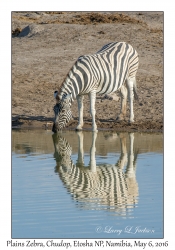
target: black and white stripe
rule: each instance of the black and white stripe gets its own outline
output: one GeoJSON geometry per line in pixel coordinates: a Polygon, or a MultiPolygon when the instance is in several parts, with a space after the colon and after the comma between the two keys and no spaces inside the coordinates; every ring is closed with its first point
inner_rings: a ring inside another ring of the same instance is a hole
{"type": "MultiPolygon", "coordinates": [[[[78,102],[79,116],[79,123],[76,129],[82,129],[83,123],[83,100],[82,95],[89,94],[90,100],[91,105],[90,110],[92,117],[92,127],[93,131],[97,131],[97,127],[95,121],[95,104],[96,94],[109,94],[120,89],[122,98],[121,99],[121,109],[119,117],[120,121],[126,113],[125,109],[127,96],[126,89],[127,86],[129,96],[130,104],[130,122],[134,122],[133,104],[133,100],[134,92],[136,94],[136,75],[138,67],[138,55],[135,49],[130,45],[124,42],[116,42],[114,43],[110,43],[101,48],[97,53],[89,55],[80,56],[71,69],[68,74],[60,88],[59,91],[54,94],[57,100],[57,105],[64,105],[65,98],[69,100],[70,104],[76,97],[78,102]],[[126,88],[124,84],[126,80],[126,86],[126,88]]],[[[61,121],[61,115],[57,119],[58,113],[55,112],[55,122],[57,122],[57,126],[55,126],[55,131],[60,128],[59,124],[61,121]]]]}
{"type": "Polygon", "coordinates": [[[78,152],[78,158],[75,165],[71,159],[72,149],[67,140],[61,136],[53,135],[53,139],[55,150],[55,154],[54,154],[57,164],[55,172],[58,172],[60,178],[68,191],[76,201],[80,202],[82,207],[89,209],[93,206],[96,209],[103,209],[104,206],[108,206],[109,209],[117,212],[125,213],[128,205],[133,206],[137,203],[138,193],[138,186],[135,175],[137,154],[135,156],[133,151],[134,135],[132,132],[129,136],[129,153],[127,153],[126,141],[126,137],[121,136],[120,140],[121,144],[121,155],[116,164],[100,164],[96,165],[95,154],[95,143],[97,134],[92,136],[92,144],[90,150],[90,162],[88,167],[84,167],[83,132],[78,132],[77,134],[79,143],[78,152]]]}
{"type": "Polygon", "coordinates": [[[55,105],[53,109],[55,114],[55,122],[54,122],[52,130],[55,131],[55,127],[58,127],[58,120],[59,122],[59,129],[61,130],[65,125],[67,123],[72,119],[72,113],[70,108],[71,104],[66,98],[65,98],[64,102],[60,101],[55,105]]]}

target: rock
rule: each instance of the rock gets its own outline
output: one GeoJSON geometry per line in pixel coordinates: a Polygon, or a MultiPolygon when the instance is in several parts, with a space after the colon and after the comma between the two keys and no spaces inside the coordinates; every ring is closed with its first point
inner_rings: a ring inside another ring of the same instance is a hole
{"type": "Polygon", "coordinates": [[[18,37],[24,37],[26,36],[31,37],[37,34],[38,33],[39,33],[45,29],[40,25],[31,24],[29,25],[22,30],[19,34],[18,37]]]}

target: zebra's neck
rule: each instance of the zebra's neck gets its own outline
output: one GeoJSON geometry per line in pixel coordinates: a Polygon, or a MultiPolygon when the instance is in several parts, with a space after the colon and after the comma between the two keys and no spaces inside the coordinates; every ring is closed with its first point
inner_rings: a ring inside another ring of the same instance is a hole
{"type": "MultiPolygon", "coordinates": [[[[77,61],[70,70],[62,84],[60,88],[59,95],[61,97],[68,95],[71,95],[71,101],[75,100],[77,95],[80,94],[80,82],[79,75],[77,71],[77,61]]],[[[81,79],[82,82],[85,79],[81,79]]]]}

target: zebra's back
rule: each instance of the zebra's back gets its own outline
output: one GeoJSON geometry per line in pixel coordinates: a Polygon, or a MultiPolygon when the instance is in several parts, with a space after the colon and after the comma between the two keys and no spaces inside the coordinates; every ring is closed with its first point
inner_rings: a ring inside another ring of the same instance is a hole
{"type": "Polygon", "coordinates": [[[87,69],[89,73],[89,78],[90,82],[88,82],[88,89],[96,88],[97,90],[96,92],[100,94],[106,93],[107,94],[111,93],[119,89],[125,81],[127,77],[132,78],[136,76],[139,61],[137,52],[131,45],[124,42],[118,42],[114,43],[110,43],[102,47],[96,54],[86,55],[79,57],[78,62],[80,63],[79,66],[83,65],[82,67],[87,69]]]}

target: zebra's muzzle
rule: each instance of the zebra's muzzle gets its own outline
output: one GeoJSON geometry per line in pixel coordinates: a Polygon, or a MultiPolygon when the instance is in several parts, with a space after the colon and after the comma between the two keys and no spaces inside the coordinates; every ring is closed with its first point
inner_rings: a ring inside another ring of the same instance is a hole
{"type": "Polygon", "coordinates": [[[52,130],[52,132],[56,133],[57,132],[55,127],[55,123],[53,123],[52,130]]]}
{"type": "Polygon", "coordinates": [[[56,133],[60,130],[57,122],[55,123],[56,122],[53,123],[52,132],[56,133]]]}
{"type": "Polygon", "coordinates": [[[64,128],[63,124],[62,124],[57,121],[56,121],[53,123],[52,132],[57,133],[58,132],[62,132],[63,126],[64,128]]]}

